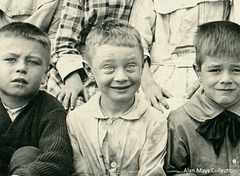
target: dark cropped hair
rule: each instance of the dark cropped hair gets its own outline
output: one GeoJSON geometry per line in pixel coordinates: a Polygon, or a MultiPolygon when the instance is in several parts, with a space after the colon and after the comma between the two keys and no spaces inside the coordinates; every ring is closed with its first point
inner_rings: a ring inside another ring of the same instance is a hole
{"type": "Polygon", "coordinates": [[[22,37],[27,39],[34,40],[42,44],[44,48],[45,48],[48,55],[49,56],[47,62],[49,65],[50,59],[51,46],[50,41],[46,34],[42,32],[39,28],[29,23],[21,22],[12,22],[14,23],[10,23],[0,28],[0,37],[4,37],[8,38],[15,37],[22,37]]]}
{"type": "Polygon", "coordinates": [[[110,45],[124,47],[129,47],[131,48],[138,47],[143,59],[143,47],[141,42],[141,38],[139,32],[133,27],[126,23],[116,20],[106,20],[101,23],[97,24],[91,31],[88,35],[86,41],[86,57],[87,61],[91,63],[91,61],[90,50],[91,50],[98,46],[105,45],[105,44],[110,45]]]}
{"type": "Polygon", "coordinates": [[[226,21],[213,21],[215,22],[211,22],[203,24],[199,26],[195,37],[196,59],[196,64],[199,68],[200,70],[204,59],[206,56],[215,57],[223,57],[227,56],[231,57],[238,58],[240,59],[240,26],[237,24],[232,22],[226,21]]]}

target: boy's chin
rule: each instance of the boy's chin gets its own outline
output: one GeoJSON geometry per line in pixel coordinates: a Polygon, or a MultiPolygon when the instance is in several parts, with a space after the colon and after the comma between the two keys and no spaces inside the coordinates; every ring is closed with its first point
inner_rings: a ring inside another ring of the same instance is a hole
{"type": "Polygon", "coordinates": [[[38,89],[37,91],[33,91],[27,92],[28,91],[24,92],[13,92],[8,95],[13,96],[17,98],[26,98],[27,99],[32,97],[38,93],[39,91],[38,89]]]}
{"type": "Polygon", "coordinates": [[[239,102],[239,100],[233,100],[227,99],[223,99],[219,101],[216,101],[219,105],[225,108],[228,108],[239,102]]]}
{"type": "Polygon", "coordinates": [[[134,100],[134,96],[130,97],[126,97],[128,98],[123,97],[119,98],[115,98],[112,100],[116,103],[128,103],[134,100]]]}

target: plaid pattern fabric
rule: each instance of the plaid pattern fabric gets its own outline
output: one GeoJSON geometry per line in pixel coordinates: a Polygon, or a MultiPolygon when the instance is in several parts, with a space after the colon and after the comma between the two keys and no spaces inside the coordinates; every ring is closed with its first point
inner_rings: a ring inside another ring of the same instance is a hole
{"type": "Polygon", "coordinates": [[[90,30],[86,32],[90,32],[92,26],[98,24],[96,23],[101,22],[106,19],[117,19],[122,20],[128,22],[131,10],[134,0],[65,0],[64,2],[65,8],[62,12],[61,16],[61,20],[57,36],[56,37],[56,44],[54,48],[54,53],[58,55],[59,54],[80,54],[77,47],[80,43],[83,37],[86,37],[81,35],[83,30],[90,30]],[[95,19],[91,18],[95,17],[95,19]]]}
{"type": "MultiPolygon", "coordinates": [[[[51,63],[53,67],[50,71],[48,80],[47,91],[55,97],[61,91],[61,87],[63,83],[62,79],[56,67],[56,64],[59,59],[61,59],[61,55],[75,54],[83,56],[83,53],[79,51],[80,49],[80,45],[84,44],[86,36],[90,31],[93,26],[102,21],[106,19],[116,19],[128,22],[133,4],[135,0],[64,0],[63,5],[64,9],[61,14],[60,23],[53,49],[53,57],[51,63]]],[[[96,92],[96,84],[86,82],[84,83],[91,96],[96,92]]],[[[83,102],[83,98],[79,97],[76,105],[81,105],[83,102]]]]}

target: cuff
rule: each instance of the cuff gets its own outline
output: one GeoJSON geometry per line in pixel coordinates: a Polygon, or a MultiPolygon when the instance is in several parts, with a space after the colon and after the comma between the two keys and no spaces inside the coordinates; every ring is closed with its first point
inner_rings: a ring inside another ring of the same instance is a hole
{"type": "Polygon", "coordinates": [[[70,73],[71,73],[82,68],[83,68],[83,67],[82,63],[83,59],[80,55],[72,54],[65,54],[67,55],[62,56],[64,55],[58,56],[60,57],[56,65],[56,67],[63,81],[70,73]]]}

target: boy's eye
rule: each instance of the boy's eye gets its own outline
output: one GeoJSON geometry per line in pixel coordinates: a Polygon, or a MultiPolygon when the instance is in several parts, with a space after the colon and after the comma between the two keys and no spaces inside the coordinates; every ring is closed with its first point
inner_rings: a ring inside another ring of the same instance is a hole
{"type": "Polygon", "coordinates": [[[107,65],[102,68],[108,73],[113,72],[114,71],[114,67],[110,65],[107,65]]]}
{"type": "Polygon", "coordinates": [[[240,73],[240,68],[236,68],[231,71],[233,72],[240,73]]]}
{"type": "Polygon", "coordinates": [[[18,59],[14,58],[5,58],[4,61],[9,62],[14,62],[18,59]]]}
{"type": "Polygon", "coordinates": [[[28,60],[28,63],[31,65],[40,65],[42,64],[38,61],[34,60],[28,60]]]}
{"type": "Polygon", "coordinates": [[[209,72],[221,72],[221,70],[219,69],[210,69],[209,72]]]}
{"type": "Polygon", "coordinates": [[[126,70],[131,71],[135,70],[136,66],[136,64],[129,64],[126,66],[126,70]]]}

